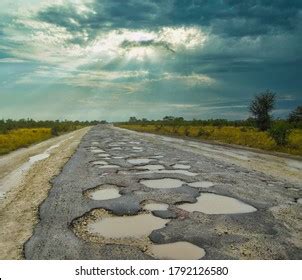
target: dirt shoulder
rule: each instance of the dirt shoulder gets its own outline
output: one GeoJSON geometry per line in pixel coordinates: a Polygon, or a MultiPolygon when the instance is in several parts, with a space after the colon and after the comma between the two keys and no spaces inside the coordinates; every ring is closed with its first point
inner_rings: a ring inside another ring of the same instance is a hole
{"type": "Polygon", "coordinates": [[[85,128],[43,142],[25,149],[21,149],[0,158],[0,174],[2,180],[17,168],[28,161],[29,157],[36,155],[50,148],[49,157],[45,159],[35,162],[26,173],[22,175],[22,180],[7,193],[5,199],[0,200],[0,259],[19,259],[23,258],[23,245],[32,234],[34,226],[38,223],[38,207],[47,196],[48,192],[51,187],[50,180],[61,171],[61,169],[72,155],[80,142],[81,138],[86,134],[89,128],[85,128]]]}

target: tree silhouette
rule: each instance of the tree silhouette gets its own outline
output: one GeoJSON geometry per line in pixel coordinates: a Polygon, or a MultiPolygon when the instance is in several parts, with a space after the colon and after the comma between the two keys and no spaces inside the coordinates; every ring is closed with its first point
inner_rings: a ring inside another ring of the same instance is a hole
{"type": "Polygon", "coordinates": [[[265,131],[269,129],[271,124],[271,117],[270,112],[274,109],[275,105],[276,98],[276,94],[270,91],[271,90],[266,90],[266,91],[255,96],[254,100],[251,103],[249,109],[250,111],[253,115],[255,117],[257,126],[260,130],[265,131]]]}

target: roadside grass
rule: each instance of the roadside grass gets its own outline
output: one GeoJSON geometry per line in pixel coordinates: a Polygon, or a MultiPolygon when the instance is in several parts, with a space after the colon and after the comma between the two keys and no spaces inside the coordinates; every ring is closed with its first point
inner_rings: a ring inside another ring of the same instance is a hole
{"type": "Polygon", "coordinates": [[[0,134],[0,155],[5,154],[22,147],[26,147],[32,144],[46,140],[52,137],[51,128],[21,128],[23,129],[19,129],[11,130],[6,133],[0,134]]]}
{"type": "Polygon", "coordinates": [[[302,156],[302,129],[293,129],[290,134],[288,144],[284,146],[278,146],[275,141],[271,138],[267,132],[263,132],[251,127],[219,126],[186,125],[148,124],[120,124],[119,127],[141,132],[145,132],[176,136],[186,136],[206,140],[215,140],[224,143],[240,145],[255,148],[271,151],[274,151],[286,153],[294,155],[298,155],[302,156]]]}

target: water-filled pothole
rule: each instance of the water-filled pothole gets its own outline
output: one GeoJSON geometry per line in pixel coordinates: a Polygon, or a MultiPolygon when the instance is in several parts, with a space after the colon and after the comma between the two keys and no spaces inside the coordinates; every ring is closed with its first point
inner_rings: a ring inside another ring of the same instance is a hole
{"type": "Polygon", "coordinates": [[[88,191],[87,193],[88,197],[89,197],[94,200],[105,200],[114,199],[120,197],[119,191],[115,185],[105,184],[107,185],[103,185],[96,189],[88,191]]]}
{"type": "Polygon", "coordinates": [[[181,187],[184,183],[182,180],[169,178],[166,178],[162,179],[144,179],[139,182],[149,188],[154,188],[158,189],[163,188],[163,189],[168,188],[176,188],[181,187]]]}
{"type": "Polygon", "coordinates": [[[109,163],[106,161],[94,161],[90,163],[95,166],[96,165],[106,165],[109,163]]]}
{"type": "Polygon", "coordinates": [[[100,149],[91,149],[91,152],[94,153],[101,153],[106,152],[104,150],[100,149]]]}
{"type": "Polygon", "coordinates": [[[153,230],[156,230],[164,227],[169,220],[165,220],[154,216],[151,214],[141,214],[134,216],[127,216],[119,217],[115,216],[102,218],[88,225],[88,230],[93,234],[101,235],[106,238],[139,238],[150,235],[153,230]]]}
{"type": "Polygon", "coordinates": [[[157,203],[155,202],[151,203],[152,202],[145,204],[143,207],[144,210],[153,211],[163,211],[168,210],[169,205],[165,203],[157,203]]]}
{"type": "MultiPolygon", "coordinates": [[[[199,173],[194,173],[187,170],[169,170],[166,169],[162,170],[142,171],[139,173],[136,174],[151,174],[155,173],[164,174],[180,174],[188,176],[197,176],[198,174],[199,173]]],[[[127,175],[127,172],[126,173],[127,175]]]]}
{"type": "Polygon", "coordinates": [[[182,241],[178,242],[165,244],[155,244],[150,246],[149,250],[152,255],[156,258],[158,259],[179,260],[195,260],[200,259],[205,256],[205,250],[191,243],[182,241]]]}
{"type": "Polygon", "coordinates": [[[189,212],[193,212],[196,211],[201,212],[207,214],[231,214],[248,213],[257,211],[257,209],[245,203],[233,198],[209,193],[204,193],[198,198],[196,203],[187,203],[177,206],[180,208],[189,212]]]}
{"type": "Polygon", "coordinates": [[[106,154],[100,153],[98,153],[97,156],[100,157],[110,157],[110,155],[105,153],[106,154]]]}
{"type": "Polygon", "coordinates": [[[189,169],[192,167],[190,165],[180,164],[176,164],[172,165],[173,168],[178,169],[189,169]]]}
{"type": "Polygon", "coordinates": [[[150,170],[150,171],[155,170],[161,170],[166,168],[162,165],[150,164],[148,165],[140,166],[136,167],[137,169],[150,170]]]}
{"type": "Polygon", "coordinates": [[[143,158],[138,158],[134,159],[128,159],[127,161],[132,164],[146,164],[150,162],[151,161],[152,161],[151,159],[143,158]]]}
{"type": "Polygon", "coordinates": [[[202,181],[198,182],[188,183],[189,186],[199,188],[207,188],[211,187],[215,185],[213,182],[207,181],[202,181]]]}

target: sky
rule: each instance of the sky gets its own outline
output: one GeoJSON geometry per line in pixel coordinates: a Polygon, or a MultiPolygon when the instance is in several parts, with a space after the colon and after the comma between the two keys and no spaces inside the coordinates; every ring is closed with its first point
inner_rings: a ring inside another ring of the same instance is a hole
{"type": "Polygon", "coordinates": [[[302,0],[105,0],[0,0],[0,118],[68,119],[121,121],[133,116],[139,118],[160,119],[167,115],[181,116],[187,119],[207,119],[211,118],[242,119],[249,117],[248,106],[254,95],[269,89],[277,93],[277,106],[273,113],[276,118],[285,118],[292,109],[302,104],[302,0]]]}

